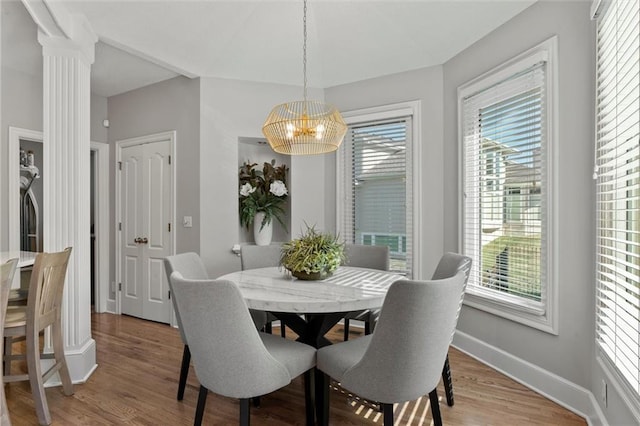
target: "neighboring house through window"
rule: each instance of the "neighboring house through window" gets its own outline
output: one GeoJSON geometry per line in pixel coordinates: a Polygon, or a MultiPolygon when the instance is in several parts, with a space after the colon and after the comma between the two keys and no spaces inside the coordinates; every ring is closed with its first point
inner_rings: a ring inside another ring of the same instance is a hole
{"type": "Polygon", "coordinates": [[[414,237],[413,216],[414,190],[412,168],[414,115],[417,102],[400,106],[391,106],[348,113],[344,116],[349,128],[338,154],[338,230],[346,242],[367,245],[384,245],[390,248],[390,269],[412,276],[415,253],[413,246],[414,237]]]}
{"type": "Polygon", "coordinates": [[[552,197],[553,191],[552,156],[554,128],[553,116],[556,42],[553,38],[482,76],[460,87],[458,91],[460,125],[461,209],[461,250],[474,260],[465,303],[552,333],[556,333],[557,316],[555,312],[556,292],[553,266],[552,197]]]}

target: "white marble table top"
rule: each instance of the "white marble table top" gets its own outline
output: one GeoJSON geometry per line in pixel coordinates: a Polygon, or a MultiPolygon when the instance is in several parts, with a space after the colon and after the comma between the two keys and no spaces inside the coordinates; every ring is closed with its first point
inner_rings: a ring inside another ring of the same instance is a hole
{"type": "Polygon", "coordinates": [[[235,282],[238,286],[249,308],[273,312],[301,313],[328,313],[356,311],[381,307],[388,288],[393,282],[405,278],[401,275],[389,272],[363,268],[341,266],[328,279],[316,281],[303,281],[291,276],[284,268],[272,267],[240,271],[224,275],[218,278],[235,282]]]}
{"type": "Polygon", "coordinates": [[[20,268],[33,265],[36,257],[39,253],[38,252],[22,251],[4,251],[0,253],[0,263],[4,263],[10,259],[15,258],[19,258],[17,268],[20,268]]]}

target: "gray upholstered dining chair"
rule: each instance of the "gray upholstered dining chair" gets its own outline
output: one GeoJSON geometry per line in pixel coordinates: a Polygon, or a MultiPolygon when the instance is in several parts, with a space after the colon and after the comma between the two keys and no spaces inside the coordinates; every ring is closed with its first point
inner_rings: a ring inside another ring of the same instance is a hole
{"type": "MultiPolygon", "coordinates": [[[[465,277],[464,288],[466,288],[471,269],[472,261],[470,257],[451,252],[446,252],[441,258],[432,276],[433,280],[443,279],[454,275],[463,270],[465,277]]],[[[449,359],[447,354],[442,372],[442,375],[447,403],[450,407],[454,405],[453,387],[449,359]]],[[[462,298],[457,308],[458,315],[462,305],[462,298]]]]}
{"type": "MultiPolygon", "coordinates": [[[[5,316],[8,303],[8,298],[12,281],[15,272],[18,259],[11,259],[0,266],[0,330],[4,329],[5,316]]],[[[0,425],[5,426],[11,426],[11,424],[4,392],[4,384],[0,382],[0,425]]],[[[4,345],[0,344],[0,365],[2,365],[3,353],[4,345]]]]}
{"type": "MultiPolygon", "coordinates": [[[[250,245],[245,245],[241,246],[241,270],[280,266],[281,244],[271,244],[266,246],[250,245]]],[[[267,311],[266,316],[265,332],[272,333],[272,322],[279,320],[272,314],[267,311]]],[[[281,337],[286,337],[286,326],[281,322],[280,331],[281,337]]]]}
{"type": "MultiPolygon", "coordinates": [[[[447,252],[442,256],[431,278],[435,280],[453,276],[459,271],[464,271],[465,275],[465,288],[469,277],[472,261],[470,257],[451,252],[447,252]]],[[[450,407],[454,405],[454,400],[453,387],[449,359],[447,354],[442,372],[442,375],[447,403],[450,407]]],[[[369,310],[365,311],[350,313],[347,315],[365,322],[365,335],[370,334],[370,330],[372,330],[379,314],[379,310],[369,310]]],[[[348,319],[345,319],[345,334],[344,341],[348,340],[348,319]]],[[[362,255],[354,257],[356,262],[361,262],[362,255]]],[[[373,260],[369,260],[369,267],[376,268],[373,266],[373,260]]],[[[379,265],[383,264],[379,254],[378,259],[379,265]]],[[[458,308],[458,311],[462,305],[462,299],[458,308]]],[[[363,250],[359,249],[358,251],[363,252],[363,250]]]]}
{"type": "MultiPolygon", "coordinates": [[[[199,255],[193,252],[187,252],[166,257],[164,261],[165,270],[168,281],[171,294],[174,293],[171,282],[169,278],[174,271],[180,272],[183,277],[191,279],[209,279],[206,268],[199,255]]],[[[189,347],[183,327],[180,313],[174,297],[172,299],[174,310],[182,341],[184,345],[177,396],[177,400],[182,400],[188,375],[191,356],[189,347]]],[[[263,312],[251,310],[251,316],[257,328],[262,328],[266,321],[266,316],[263,312]]]]}
{"type": "MultiPolygon", "coordinates": [[[[350,266],[367,268],[388,271],[390,262],[389,257],[389,246],[373,246],[353,244],[345,244],[345,266],[350,266]]],[[[362,311],[356,311],[347,313],[344,318],[344,339],[346,342],[349,338],[350,319],[360,320],[364,322],[365,330],[365,335],[370,334],[374,326],[379,310],[366,310],[362,311]]]]}
{"type": "Polygon", "coordinates": [[[306,425],[314,424],[313,404],[311,394],[311,377],[316,361],[316,350],[311,346],[257,331],[252,322],[245,303],[235,283],[223,280],[191,280],[183,278],[178,271],[169,276],[174,290],[174,298],[181,313],[185,333],[193,357],[196,374],[201,384],[194,424],[201,425],[206,401],[209,390],[220,395],[240,399],[240,425],[248,425],[250,416],[249,408],[251,399],[277,390],[289,384],[294,377],[304,374],[305,391],[306,425]]]}
{"type": "Polygon", "coordinates": [[[392,284],[385,298],[376,328],[371,335],[319,349],[317,355],[318,418],[321,425],[327,425],[329,420],[329,377],[337,380],[342,387],[363,398],[382,404],[385,425],[393,425],[393,404],[417,399],[423,395],[429,394],[435,426],[442,425],[436,388],[458,318],[458,308],[464,292],[465,278],[464,271],[440,280],[423,281],[399,280],[392,284]]]}
{"type": "Polygon", "coordinates": [[[264,246],[250,245],[241,245],[241,266],[243,270],[268,267],[279,266],[281,253],[281,244],[273,244],[264,246]]]}
{"type": "Polygon", "coordinates": [[[389,253],[389,247],[387,246],[349,244],[345,244],[345,266],[361,267],[366,268],[388,271],[390,266],[389,253]]]}

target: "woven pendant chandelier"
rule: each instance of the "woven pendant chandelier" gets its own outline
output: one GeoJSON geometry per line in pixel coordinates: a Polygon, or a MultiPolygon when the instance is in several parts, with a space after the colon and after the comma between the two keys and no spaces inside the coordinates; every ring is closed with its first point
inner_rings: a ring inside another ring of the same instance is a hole
{"type": "Polygon", "coordinates": [[[329,153],[338,149],[346,133],[347,127],[338,110],[334,107],[319,101],[307,101],[306,49],[307,43],[307,1],[304,0],[303,25],[303,73],[304,79],[303,100],[290,102],[278,105],[274,107],[264,123],[262,131],[273,150],[278,153],[292,155],[305,155],[329,153]]]}

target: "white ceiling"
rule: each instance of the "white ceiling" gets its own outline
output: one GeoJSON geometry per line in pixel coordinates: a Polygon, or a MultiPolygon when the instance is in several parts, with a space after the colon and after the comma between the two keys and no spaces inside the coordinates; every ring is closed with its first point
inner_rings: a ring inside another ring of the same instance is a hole
{"type": "Polygon", "coordinates": [[[95,52],[95,61],[91,69],[91,91],[101,96],[108,97],[175,77],[179,74],[104,43],[98,41],[95,52]]]}
{"type": "MultiPolygon", "coordinates": [[[[298,85],[302,85],[302,0],[240,0],[230,1],[208,0],[125,1],[86,0],[64,2],[71,13],[82,13],[87,17],[101,41],[97,46],[95,63],[92,68],[92,91],[103,96],[109,96],[182,74],[190,77],[203,76],[298,85]]],[[[380,0],[308,0],[308,85],[323,88],[379,76],[443,63],[529,6],[537,0],[440,0],[380,0]]]]}

